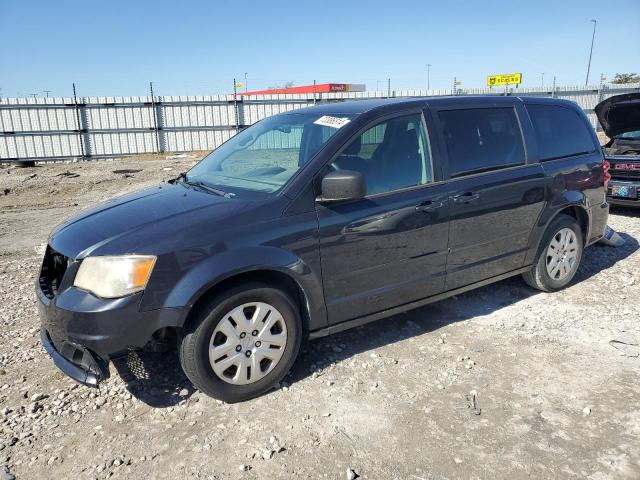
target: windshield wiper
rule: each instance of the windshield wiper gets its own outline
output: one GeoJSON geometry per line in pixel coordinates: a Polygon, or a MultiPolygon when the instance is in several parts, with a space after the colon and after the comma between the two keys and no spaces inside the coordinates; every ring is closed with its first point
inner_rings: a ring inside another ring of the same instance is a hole
{"type": "Polygon", "coordinates": [[[210,186],[206,184],[200,180],[194,181],[184,181],[190,185],[193,185],[215,194],[227,198],[234,198],[235,194],[218,189],[210,186]]]}
{"type": "Polygon", "coordinates": [[[168,181],[170,183],[175,183],[180,181],[187,185],[198,187],[211,193],[227,198],[232,198],[236,196],[234,193],[224,191],[210,186],[206,184],[200,180],[188,180],[186,172],[181,172],[177,177],[168,181]]]}
{"type": "Polygon", "coordinates": [[[226,192],[222,190],[210,186],[206,184],[200,180],[188,180],[186,174],[181,174],[176,180],[180,179],[184,183],[188,185],[195,186],[214,194],[227,198],[231,198],[235,197],[235,194],[230,192],[226,192]]]}

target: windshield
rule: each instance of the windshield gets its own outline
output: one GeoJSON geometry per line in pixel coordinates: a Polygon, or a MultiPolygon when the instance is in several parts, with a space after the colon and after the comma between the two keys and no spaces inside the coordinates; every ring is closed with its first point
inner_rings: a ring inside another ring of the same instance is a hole
{"type": "Polygon", "coordinates": [[[205,186],[237,194],[245,190],[256,192],[271,193],[278,191],[297,171],[305,165],[340,128],[348,123],[352,117],[343,115],[333,116],[305,113],[280,114],[264,119],[239,133],[208,155],[188,172],[186,180],[191,183],[200,183],[205,186]]]}
{"type": "Polygon", "coordinates": [[[633,139],[640,139],[640,129],[636,131],[626,132],[617,136],[616,138],[633,139]]]}

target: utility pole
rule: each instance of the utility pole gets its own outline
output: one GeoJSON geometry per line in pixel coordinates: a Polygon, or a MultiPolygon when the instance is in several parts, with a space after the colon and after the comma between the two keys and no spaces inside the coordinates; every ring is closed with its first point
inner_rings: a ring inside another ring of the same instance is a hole
{"type": "Polygon", "coordinates": [[[545,73],[543,71],[541,74],[541,87],[544,88],[544,77],[545,73]]]}
{"type": "Polygon", "coordinates": [[[49,92],[50,93],[52,92],[49,90],[44,90],[42,91],[46,94],[46,98],[50,97],[49,96],[49,92]]]}
{"type": "Polygon", "coordinates": [[[552,98],[556,97],[555,96],[556,86],[556,76],[554,76],[553,79],[552,94],[552,98]]]}
{"type": "Polygon", "coordinates": [[[453,84],[453,94],[456,95],[457,93],[457,79],[454,75],[453,84]]]}
{"type": "Polygon", "coordinates": [[[597,20],[593,19],[590,21],[593,22],[593,30],[591,44],[587,71],[585,85],[586,86],[588,85],[590,69],[591,62],[594,43],[597,20]]]}
{"type": "Polygon", "coordinates": [[[431,64],[426,64],[427,70],[427,90],[430,90],[430,67],[433,65],[431,64]]]}
{"type": "Polygon", "coordinates": [[[37,98],[38,94],[36,93],[32,93],[29,95],[33,96],[34,99],[37,98]]]}
{"type": "Polygon", "coordinates": [[[387,80],[387,97],[391,97],[391,81],[389,77],[387,80]]]}

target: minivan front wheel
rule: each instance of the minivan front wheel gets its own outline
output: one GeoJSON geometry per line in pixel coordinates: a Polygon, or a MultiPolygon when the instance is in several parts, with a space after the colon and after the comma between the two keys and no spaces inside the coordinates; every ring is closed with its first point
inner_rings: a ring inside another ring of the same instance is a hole
{"type": "Polygon", "coordinates": [[[522,275],[527,284],[537,289],[548,292],[560,290],[570,283],[577,272],[583,254],[583,236],[580,226],[573,217],[561,214],[552,222],[545,233],[540,247],[536,264],[532,270],[522,275]]]}
{"type": "Polygon", "coordinates": [[[213,298],[203,306],[187,324],[180,345],[180,360],[186,375],[195,386],[208,395],[227,402],[243,401],[257,396],[267,391],[278,383],[290,369],[297,355],[301,340],[301,325],[300,316],[294,302],[282,291],[260,284],[251,284],[237,287],[213,298]]]}

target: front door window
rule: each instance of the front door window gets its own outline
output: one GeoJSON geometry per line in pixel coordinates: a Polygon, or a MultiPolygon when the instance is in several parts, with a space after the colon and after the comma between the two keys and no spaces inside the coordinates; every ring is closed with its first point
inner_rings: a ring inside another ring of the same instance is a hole
{"type": "Polygon", "coordinates": [[[332,165],[334,169],[353,170],[363,173],[367,187],[367,195],[374,195],[426,184],[433,181],[433,171],[427,138],[421,114],[411,114],[386,120],[370,128],[354,139],[350,143],[335,160],[332,165]]]}

